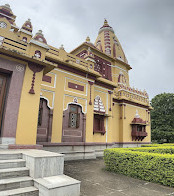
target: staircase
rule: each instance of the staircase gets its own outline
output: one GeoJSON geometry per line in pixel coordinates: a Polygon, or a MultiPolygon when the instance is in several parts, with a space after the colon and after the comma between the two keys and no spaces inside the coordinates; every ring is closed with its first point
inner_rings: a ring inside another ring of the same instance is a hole
{"type": "Polygon", "coordinates": [[[33,178],[29,177],[29,170],[26,166],[26,162],[22,158],[22,153],[14,152],[1,152],[0,150],[0,196],[9,196],[13,195],[20,196],[37,196],[39,195],[39,191],[34,186],[33,178]]]}

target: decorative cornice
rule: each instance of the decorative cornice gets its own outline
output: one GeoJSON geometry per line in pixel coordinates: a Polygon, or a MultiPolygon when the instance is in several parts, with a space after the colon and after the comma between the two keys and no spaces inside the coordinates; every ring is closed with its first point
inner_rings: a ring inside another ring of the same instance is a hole
{"type": "Polygon", "coordinates": [[[101,27],[101,28],[98,33],[99,34],[103,31],[110,31],[114,33],[114,32],[113,28],[108,26],[109,27],[101,27]]]}
{"type": "Polygon", "coordinates": [[[32,43],[39,46],[44,48],[48,50],[51,48],[47,45],[36,40],[32,39],[31,38],[30,43],[32,43]]]}
{"type": "Polygon", "coordinates": [[[140,107],[145,108],[149,110],[152,110],[150,106],[141,104],[139,103],[134,102],[124,99],[117,99],[113,98],[113,102],[119,103],[122,104],[126,103],[132,105],[140,107]]]}
{"type": "Polygon", "coordinates": [[[15,19],[5,14],[1,13],[0,14],[0,15],[4,16],[11,19],[11,20],[15,21],[15,19]]]}
{"type": "Polygon", "coordinates": [[[17,29],[19,29],[19,27],[15,25],[11,24],[11,26],[17,29]]]}
{"type": "Polygon", "coordinates": [[[31,36],[33,36],[32,33],[23,29],[20,29],[20,31],[27,34],[31,36]]]}

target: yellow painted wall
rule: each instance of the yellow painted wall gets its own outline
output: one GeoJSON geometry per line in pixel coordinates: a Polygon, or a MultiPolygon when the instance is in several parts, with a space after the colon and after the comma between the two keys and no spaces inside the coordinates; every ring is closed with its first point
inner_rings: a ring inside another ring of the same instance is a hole
{"type": "Polygon", "coordinates": [[[119,111],[120,107],[118,103],[114,103],[114,105],[112,111],[112,119],[111,117],[112,125],[112,138],[111,142],[117,142],[121,141],[119,139],[120,135],[119,137],[120,127],[119,125],[120,121],[120,113],[119,111]]]}
{"type": "Polygon", "coordinates": [[[52,133],[52,137],[51,142],[55,143],[57,142],[61,142],[62,132],[62,127],[63,113],[63,109],[64,87],[65,80],[64,79],[64,74],[59,73],[61,72],[56,72],[57,76],[56,87],[55,98],[54,105],[53,116],[52,133]]]}
{"type": "MultiPolygon", "coordinates": [[[[65,72],[58,69],[57,69],[53,71],[52,72],[57,75],[55,93],[54,105],[53,116],[52,135],[52,142],[61,142],[62,134],[63,113],[68,107],[68,104],[72,103],[74,100],[74,98],[77,98],[78,102],[82,107],[82,112],[86,114],[87,110],[89,111],[91,109],[87,107],[87,97],[88,85],[88,81],[74,74],[69,74],[69,73],[65,71],[65,72]],[[70,82],[78,84],[84,86],[84,91],[80,91],[72,89],[73,88],[68,88],[68,82],[70,82]]],[[[88,122],[89,119],[88,116],[86,116],[88,122]]],[[[51,98],[47,96],[49,100],[51,98]]],[[[44,86],[41,87],[44,88],[44,86]]]]}
{"type": "Polygon", "coordinates": [[[90,97],[90,86],[88,83],[88,88],[87,103],[87,107],[86,122],[86,142],[94,142],[93,137],[93,117],[94,119],[93,112],[94,96],[94,83],[91,87],[91,97],[92,105],[89,105],[90,97]]]}
{"type": "MultiPolygon", "coordinates": [[[[132,128],[131,125],[130,125],[136,113],[136,109],[137,110],[139,115],[141,119],[146,120],[147,120],[147,118],[146,109],[138,107],[132,105],[126,104],[125,113],[126,119],[123,120],[124,131],[123,134],[123,142],[132,142],[131,132],[132,128]]],[[[151,141],[150,136],[150,130],[149,126],[146,126],[146,130],[148,134],[148,136],[142,141],[145,142],[149,142],[151,141]]],[[[142,142],[140,141],[139,141],[140,143],[142,142]]],[[[135,142],[134,140],[133,142],[135,142]]]]}
{"type": "MultiPolygon", "coordinates": [[[[75,97],[78,101],[78,104],[82,105],[83,111],[86,115],[86,142],[109,142],[107,143],[116,142],[136,142],[132,140],[131,133],[132,129],[130,124],[134,118],[137,108],[141,118],[144,120],[147,118],[146,109],[141,108],[126,104],[125,111],[125,115],[124,113],[123,105],[121,108],[118,103],[114,103],[114,106],[111,105],[112,110],[109,112],[110,104],[110,96],[107,89],[96,85],[95,84],[91,86],[91,95],[92,105],[89,105],[90,95],[90,85],[88,84],[88,80],[75,74],[71,73],[57,69],[46,75],[52,76],[52,83],[42,82],[42,87],[41,91],[43,97],[46,97],[49,101],[51,108],[54,104],[53,116],[52,137],[52,142],[61,142],[62,134],[63,112],[68,108],[68,104],[72,103],[75,97]],[[93,134],[93,129],[94,107],[94,99],[98,94],[101,98],[103,103],[106,111],[107,117],[105,117],[105,126],[106,134],[104,135],[97,133],[93,134]],[[68,82],[75,83],[84,86],[84,91],[76,90],[68,87],[68,82]],[[56,95],[53,100],[53,94],[56,95]],[[56,80],[56,86],[54,83],[56,80]],[[124,115],[126,118],[124,120],[124,115]],[[122,119],[119,117],[122,116],[122,119]]],[[[150,126],[147,126],[148,137],[143,140],[143,142],[150,142],[150,126]]],[[[112,101],[113,94],[111,98],[112,101]]]]}
{"type": "Polygon", "coordinates": [[[35,94],[29,94],[29,91],[31,87],[32,77],[33,77],[33,73],[29,68],[27,65],[26,69],[23,84],[21,97],[19,110],[18,117],[17,127],[16,134],[16,144],[28,144],[32,145],[36,144],[37,126],[38,116],[39,102],[40,98],[40,94],[41,82],[43,74],[43,71],[36,73],[35,82],[34,88],[35,94]]]}

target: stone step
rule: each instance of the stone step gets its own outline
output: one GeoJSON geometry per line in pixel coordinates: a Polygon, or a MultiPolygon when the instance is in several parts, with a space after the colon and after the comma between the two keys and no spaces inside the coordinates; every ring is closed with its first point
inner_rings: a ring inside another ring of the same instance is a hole
{"type": "Polygon", "coordinates": [[[20,153],[12,152],[8,153],[3,151],[2,153],[0,150],[0,160],[6,160],[17,159],[21,159],[22,158],[22,154],[20,153]]]}
{"type": "Polygon", "coordinates": [[[65,155],[65,161],[74,160],[90,159],[96,159],[95,151],[93,150],[88,150],[84,151],[69,151],[63,152],[61,153],[65,155]]]}
{"type": "Polygon", "coordinates": [[[26,164],[25,160],[21,159],[16,159],[12,160],[8,159],[10,160],[0,160],[0,169],[15,168],[21,167],[25,167],[26,165],[26,164]]]}
{"type": "MultiPolygon", "coordinates": [[[[33,179],[31,177],[27,176],[25,177],[19,177],[15,178],[5,179],[0,180],[0,191],[10,190],[13,189],[20,188],[29,187],[34,185],[33,179]]],[[[1,195],[1,191],[0,193],[1,195]]]]}
{"type": "Polygon", "coordinates": [[[80,184],[81,182],[70,177],[65,175],[60,175],[56,176],[46,177],[42,178],[34,179],[34,185],[37,189],[38,188],[40,195],[45,196],[80,196],[80,184]]]}
{"type": "Polygon", "coordinates": [[[25,167],[22,167],[18,168],[12,168],[4,169],[0,169],[0,179],[14,178],[16,177],[29,176],[29,169],[25,167]]]}
{"type": "Polygon", "coordinates": [[[8,149],[8,144],[0,144],[0,150],[8,149]]]}
{"type": "Polygon", "coordinates": [[[39,192],[38,189],[37,189],[33,186],[29,187],[21,188],[10,190],[0,192],[0,196],[39,196],[39,192]]]}

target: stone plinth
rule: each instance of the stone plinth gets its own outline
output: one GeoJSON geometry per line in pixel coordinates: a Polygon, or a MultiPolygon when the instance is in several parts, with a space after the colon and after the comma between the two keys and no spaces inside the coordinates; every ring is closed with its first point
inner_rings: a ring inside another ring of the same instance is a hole
{"type": "Polygon", "coordinates": [[[65,175],[58,175],[60,176],[55,176],[42,178],[36,179],[34,181],[34,185],[39,191],[39,195],[42,196],[63,196],[67,195],[72,196],[80,196],[80,181],[74,179],[65,175]]]}
{"type": "Polygon", "coordinates": [[[25,150],[21,153],[23,153],[23,158],[26,162],[26,168],[27,166],[30,170],[30,176],[35,179],[36,178],[41,178],[53,176],[61,175],[63,174],[64,166],[64,155],[56,153],[40,150],[25,150]]]}

